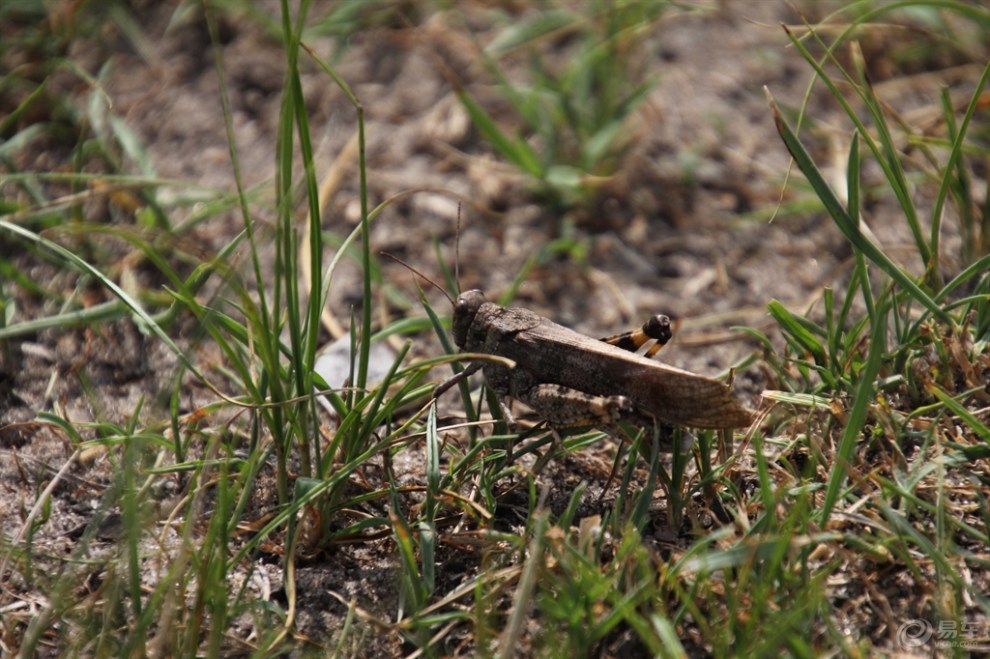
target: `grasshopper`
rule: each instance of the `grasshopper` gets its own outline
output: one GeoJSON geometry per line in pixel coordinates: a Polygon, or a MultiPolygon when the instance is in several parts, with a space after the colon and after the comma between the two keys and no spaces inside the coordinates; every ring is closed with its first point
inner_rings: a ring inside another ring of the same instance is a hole
{"type": "MultiPolygon", "coordinates": [[[[649,359],[672,336],[667,316],[653,316],[640,330],[597,340],[561,326],[525,308],[501,306],[487,301],[480,290],[471,290],[461,294],[454,303],[452,332],[455,343],[462,351],[489,354],[512,360],[514,368],[498,362],[477,363],[457,376],[462,378],[481,367],[488,383],[502,401],[508,396],[527,404],[552,427],[563,428],[590,425],[612,425],[625,420],[645,427],[663,422],[699,428],[728,429],[749,426],[754,414],[735,400],[727,384],[649,359]],[[642,356],[633,352],[649,341],[656,341],[642,356]]],[[[437,389],[440,393],[454,382],[449,381],[437,389]]]]}

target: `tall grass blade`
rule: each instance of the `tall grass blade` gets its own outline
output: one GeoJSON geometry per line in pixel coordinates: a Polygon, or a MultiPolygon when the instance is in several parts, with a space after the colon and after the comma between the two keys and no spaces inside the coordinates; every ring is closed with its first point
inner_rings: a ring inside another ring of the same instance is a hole
{"type": "Polygon", "coordinates": [[[766,91],[778,132],[799,168],[811,185],[835,223],[857,251],[861,252],[884,271],[907,292],[941,321],[951,324],[952,319],[930,296],[917,285],[911,277],[890,260],[860,229],[858,218],[851,218],[797,137],[784,120],[772,96],[766,91]]]}
{"type": "Polygon", "coordinates": [[[882,305],[873,321],[868,356],[865,364],[859,375],[859,379],[838,450],[819,515],[819,524],[824,528],[847,480],[847,470],[853,463],[857,445],[870,410],[876,389],[875,381],[880,370],[886,348],[887,328],[887,319],[885,311],[882,305]]]}

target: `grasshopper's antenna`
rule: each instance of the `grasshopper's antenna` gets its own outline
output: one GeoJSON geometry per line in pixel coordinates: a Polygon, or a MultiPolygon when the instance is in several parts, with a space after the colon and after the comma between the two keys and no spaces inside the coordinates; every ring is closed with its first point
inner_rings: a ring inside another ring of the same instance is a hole
{"type": "Polygon", "coordinates": [[[459,244],[461,224],[461,202],[458,200],[457,213],[457,220],[455,238],[455,281],[458,294],[460,294],[459,265],[460,260],[459,255],[459,244]]]}
{"type": "Polygon", "coordinates": [[[388,258],[403,266],[439,290],[453,306],[454,305],[454,301],[444,288],[432,279],[419,271],[401,259],[385,251],[381,251],[380,255],[388,258]]]}

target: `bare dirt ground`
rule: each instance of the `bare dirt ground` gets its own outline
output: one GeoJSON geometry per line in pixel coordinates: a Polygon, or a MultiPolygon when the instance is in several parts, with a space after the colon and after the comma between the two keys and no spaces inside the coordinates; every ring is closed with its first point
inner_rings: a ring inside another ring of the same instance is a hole
{"type": "MultiPolygon", "coordinates": [[[[776,205],[800,201],[799,185],[782,192],[789,161],[766,106],[765,85],[783,105],[800,106],[811,74],[778,25],[801,20],[784,2],[731,2],[700,12],[672,12],[643,49],[659,76],[658,84],[628,126],[631,146],[615,176],[604,184],[593,204],[566,217],[552,216],[533,197],[523,176],[496,161],[469,122],[438,64],[440,60],[498,112],[498,100],[459,21],[473,25],[480,43],[490,38],[471,8],[424,16],[415,25],[383,27],[353,35],[336,66],[366,108],[371,205],[408,190],[419,190],[391,206],[373,224],[372,243],[431,273],[438,273],[431,242],[436,239],[452,263],[459,210],[455,195],[462,198],[459,247],[461,287],[501,292],[534,253],[564,232],[588,250],[584,260],[550,255],[535,265],[515,301],[594,337],[621,331],[660,310],[684,320],[664,360],[700,373],[717,373],[755,349],[729,327],[749,324],[770,331],[765,303],[777,298],[800,313],[829,285],[841,290],[850,259],[849,247],[822,212],[785,213],[768,222],[776,205]]],[[[0,360],[0,532],[10,538],[21,532],[38,490],[66,465],[46,520],[33,533],[37,553],[70,554],[120,465],[111,454],[74,454],[64,436],[27,423],[40,411],[58,409],[67,419],[125,424],[143,400],[145,419],[167,407],[177,361],[160,342],[123,320],[69,331],[44,330],[8,343],[0,360]]],[[[157,176],[232,190],[233,178],[210,39],[199,15],[173,24],[173,3],[148,3],[134,10],[149,49],[139,52],[109,26],[100,40],[69,44],[69,57],[101,80],[108,103],[145,145],[157,176]]],[[[247,18],[225,17],[221,26],[222,52],[242,174],[247,185],[271,186],[284,63],[282,47],[247,18]]],[[[353,596],[364,609],[390,615],[396,610],[395,563],[385,546],[348,546],[300,568],[299,630],[315,640],[338,628],[353,596]]],[[[355,132],[354,112],[341,91],[316,67],[306,63],[305,89],[312,130],[323,167],[342,166],[344,175],[323,216],[326,230],[345,235],[358,222],[357,179],[353,156],[341,156],[355,132]]],[[[815,90],[808,111],[823,124],[816,154],[842,168],[849,132],[833,103],[815,90]]],[[[922,88],[904,82],[903,71],[877,71],[880,95],[904,114],[937,105],[937,85],[922,88]]],[[[331,290],[329,309],[343,323],[361,296],[358,268],[345,265],[331,290]]],[[[192,237],[207,254],[221,249],[241,227],[234,213],[199,226],[192,237]]],[[[605,479],[593,453],[585,464],[557,464],[562,491],[580,477],[605,479]]],[[[281,577],[274,557],[258,562],[256,589],[280,597],[281,577]]],[[[452,581],[478,568],[475,557],[446,548],[443,575],[452,581]]],[[[886,223],[879,211],[871,228],[895,252],[909,242],[900,223],[886,223]]],[[[735,390],[755,408],[765,377],[756,369],[737,374],[735,390]]],[[[57,170],[65,153],[54,144],[21,162],[21,169],[57,170]]],[[[17,320],[42,317],[53,312],[26,294],[16,310],[17,320]]],[[[211,398],[191,383],[180,406],[189,412],[211,398]]],[[[398,641],[381,639],[364,648],[369,656],[400,653],[398,641]]],[[[411,292],[412,279],[393,264],[384,264],[385,278],[411,292]]],[[[112,518],[91,541],[95,553],[113,546],[112,518]]],[[[93,91],[66,75],[62,81],[82,103],[93,91]]],[[[63,274],[47,263],[27,267],[40,280],[63,274]]],[[[329,60],[333,41],[315,38],[312,47],[329,60]]],[[[181,344],[195,352],[201,341],[188,326],[181,344]]],[[[954,78],[947,62],[944,83],[966,85],[967,73],[954,78]]],[[[436,340],[424,336],[419,354],[436,353],[436,340]]],[[[204,348],[196,356],[208,364],[219,357],[204,348]]],[[[149,267],[135,273],[145,281],[156,277],[149,267]]],[[[19,585],[8,580],[3,604],[19,585]]],[[[882,60],[883,41],[871,45],[882,60]]],[[[27,586],[16,597],[31,600],[27,586]]],[[[96,289],[93,303],[107,298],[96,289]]]]}

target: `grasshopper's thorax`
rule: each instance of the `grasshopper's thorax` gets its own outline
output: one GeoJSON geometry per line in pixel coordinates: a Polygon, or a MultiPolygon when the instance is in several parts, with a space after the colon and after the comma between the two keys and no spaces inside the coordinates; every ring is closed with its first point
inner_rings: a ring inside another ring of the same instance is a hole
{"type": "Polygon", "coordinates": [[[486,302],[484,294],[479,290],[475,289],[461,293],[455,302],[453,311],[452,332],[455,343],[460,349],[466,345],[470,328],[481,305],[486,302]]]}

